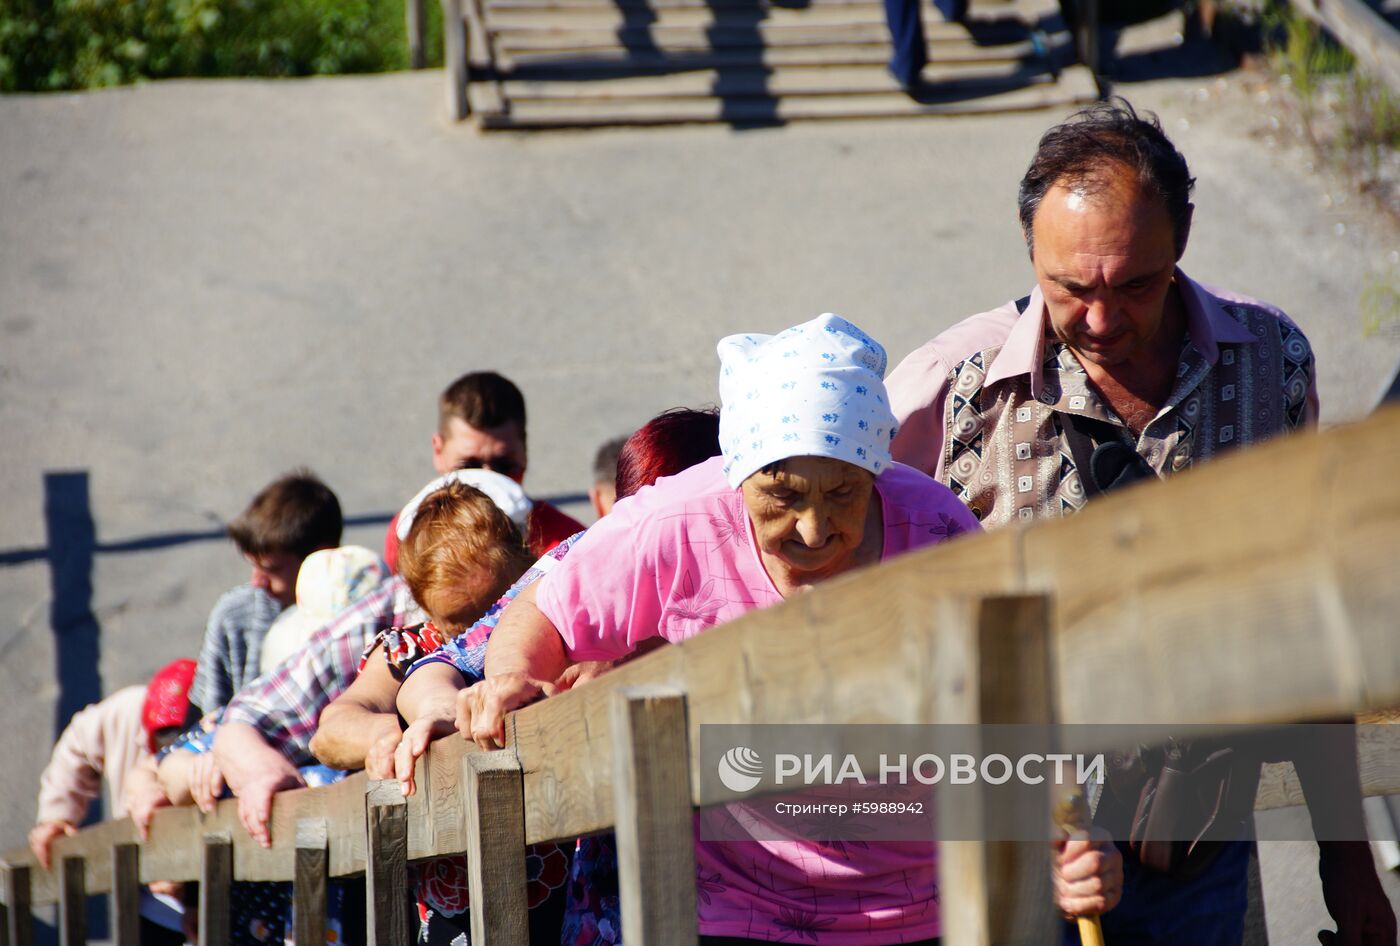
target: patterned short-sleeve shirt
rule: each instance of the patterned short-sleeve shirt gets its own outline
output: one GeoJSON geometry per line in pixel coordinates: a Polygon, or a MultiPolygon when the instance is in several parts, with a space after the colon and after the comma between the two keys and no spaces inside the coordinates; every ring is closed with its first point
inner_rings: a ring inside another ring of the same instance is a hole
{"type": "Polygon", "coordinates": [[[1074,513],[1098,490],[1088,464],[1095,446],[1111,439],[1123,442],[1160,478],[1221,453],[1316,421],[1315,369],[1311,347],[1300,329],[1280,311],[1257,301],[1208,290],[1177,272],[1189,323],[1171,395],[1140,434],[1134,434],[1098,394],[1076,356],[1044,330],[1044,307],[1039,292],[960,324],[909,357],[890,378],[890,390],[902,428],[893,448],[896,458],[924,469],[949,486],[987,527],[1074,513]]]}

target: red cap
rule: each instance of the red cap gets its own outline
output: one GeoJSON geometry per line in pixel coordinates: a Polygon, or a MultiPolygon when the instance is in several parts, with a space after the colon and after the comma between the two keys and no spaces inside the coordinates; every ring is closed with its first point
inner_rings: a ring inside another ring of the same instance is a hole
{"type": "Polygon", "coordinates": [[[197,666],[195,660],[181,659],[168,664],[156,673],[148,685],[142,713],[142,723],[146,732],[148,748],[153,754],[156,750],[154,735],[158,729],[175,726],[184,727],[189,711],[189,692],[195,676],[197,666]]]}

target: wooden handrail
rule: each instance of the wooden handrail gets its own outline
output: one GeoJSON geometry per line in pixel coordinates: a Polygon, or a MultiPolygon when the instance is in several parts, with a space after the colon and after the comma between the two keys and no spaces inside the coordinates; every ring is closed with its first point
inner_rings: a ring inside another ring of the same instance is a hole
{"type": "MultiPolygon", "coordinates": [[[[1361,423],[1263,445],[1178,476],[1099,500],[1071,519],[969,537],[832,581],[819,589],[635,661],[580,689],[514,713],[507,724],[510,746],[523,777],[525,843],[571,838],[614,826],[614,694],[646,685],[685,695],[691,804],[715,804],[698,775],[698,726],[709,723],[933,723],[945,718],[930,680],[957,655],[954,629],[978,626],[989,598],[1046,594],[1054,716],[1059,722],[1272,723],[1353,714],[1400,704],[1400,636],[1393,632],[1400,596],[1400,408],[1390,408],[1361,423]]],[[[288,880],[295,877],[297,822],[324,821],[329,872],[340,877],[365,871],[367,780],[360,774],[330,787],[281,793],[274,798],[271,849],[256,847],[239,825],[233,800],[206,816],[192,807],[159,811],[139,858],[142,881],[199,879],[203,838],[223,832],[233,839],[233,877],[242,880],[288,880]]],[[[418,793],[406,806],[408,858],[468,850],[462,770],[467,744],[450,738],[437,743],[420,764],[418,793]]],[[[55,858],[83,857],[87,892],[111,890],[113,847],[135,841],[129,820],[99,824],[54,843],[55,858]]],[[[1361,748],[1366,787],[1371,794],[1400,792],[1400,741],[1383,733],[1361,748]]],[[[1265,806],[1295,803],[1299,796],[1284,770],[1271,770],[1260,796],[1265,806]]],[[[32,903],[57,900],[56,873],[32,869],[32,903]]],[[[5,854],[10,865],[32,865],[27,849],[5,854]]]]}
{"type": "Polygon", "coordinates": [[[1293,6],[1312,21],[1324,27],[1344,46],[1350,51],[1365,68],[1374,73],[1394,91],[1400,94],[1400,31],[1395,28],[1378,12],[1362,0],[1293,0],[1293,6]]]}

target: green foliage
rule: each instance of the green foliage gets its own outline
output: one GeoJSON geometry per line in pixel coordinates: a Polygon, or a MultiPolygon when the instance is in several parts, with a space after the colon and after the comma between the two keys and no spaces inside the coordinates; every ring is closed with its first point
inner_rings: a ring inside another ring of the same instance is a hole
{"type": "Polygon", "coordinates": [[[1373,275],[1368,278],[1360,300],[1363,317],[1363,334],[1367,337],[1373,336],[1390,326],[1400,326],[1400,270],[1394,270],[1386,275],[1373,275]]]}
{"type": "Polygon", "coordinates": [[[1297,12],[1287,3],[1276,3],[1266,10],[1264,24],[1272,39],[1269,43],[1271,61],[1280,72],[1288,77],[1292,85],[1300,96],[1310,99],[1317,90],[1320,77],[1348,73],[1355,67],[1354,57],[1344,48],[1325,35],[1315,23],[1297,12]]]}
{"type": "MultiPolygon", "coordinates": [[[[0,91],[36,91],[106,87],[146,79],[186,76],[280,76],[387,71],[408,68],[402,0],[0,0],[0,91]]],[[[425,47],[440,56],[440,16],[437,5],[427,0],[429,34],[425,47]]]]}

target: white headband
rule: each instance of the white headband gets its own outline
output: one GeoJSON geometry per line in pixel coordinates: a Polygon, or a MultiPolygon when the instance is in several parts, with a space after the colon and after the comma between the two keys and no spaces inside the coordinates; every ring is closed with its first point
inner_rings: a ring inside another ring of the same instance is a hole
{"type": "Polygon", "coordinates": [[[434,480],[421,489],[402,509],[397,520],[397,536],[400,542],[406,540],[419,506],[428,495],[452,483],[458,483],[475,488],[484,494],[516,524],[524,533],[527,528],[529,515],[533,504],[519,484],[505,476],[485,469],[463,469],[446,474],[434,480]]]}

